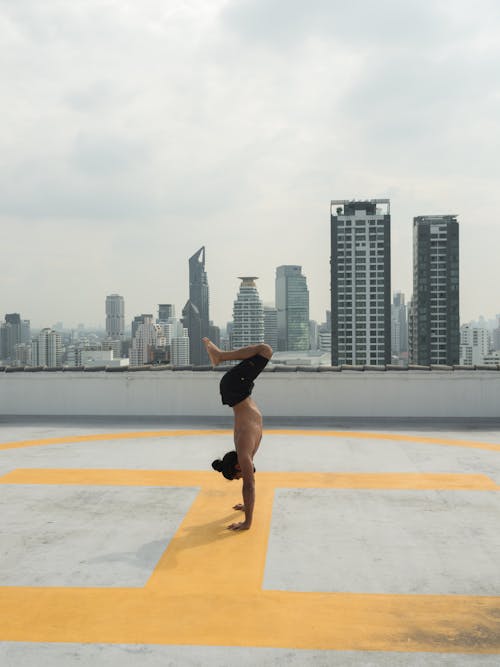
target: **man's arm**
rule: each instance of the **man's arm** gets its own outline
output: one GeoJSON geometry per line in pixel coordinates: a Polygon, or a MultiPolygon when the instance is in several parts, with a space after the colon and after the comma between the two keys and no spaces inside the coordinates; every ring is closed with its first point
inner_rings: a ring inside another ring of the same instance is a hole
{"type": "Polygon", "coordinates": [[[250,528],[252,523],[255,500],[255,490],[254,469],[252,460],[250,456],[247,455],[242,457],[238,456],[238,461],[241,469],[243,482],[242,491],[244,511],[245,511],[245,521],[243,522],[231,524],[228,528],[232,530],[245,530],[250,528]]]}

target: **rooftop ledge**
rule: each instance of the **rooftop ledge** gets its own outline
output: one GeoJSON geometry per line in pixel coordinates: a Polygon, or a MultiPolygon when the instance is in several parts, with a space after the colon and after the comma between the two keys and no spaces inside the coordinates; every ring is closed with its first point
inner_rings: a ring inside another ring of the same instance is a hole
{"type": "MultiPolygon", "coordinates": [[[[355,365],[321,366],[291,365],[284,364],[268,366],[264,371],[265,373],[296,372],[319,373],[326,372],[359,371],[385,372],[418,371],[500,371],[500,364],[482,365],[442,365],[438,364],[401,366],[392,364],[386,365],[355,365]]],[[[229,370],[233,366],[223,365],[217,367],[185,365],[180,366],[166,365],[153,365],[127,366],[82,366],[72,367],[20,366],[0,366],[0,372],[9,373],[68,372],[93,372],[126,373],[144,371],[161,372],[165,371],[178,372],[186,371],[203,372],[209,371],[222,372],[229,370]]]]}
{"type": "MultiPolygon", "coordinates": [[[[476,367],[446,366],[375,367],[371,366],[309,367],[277,365],[266,369],[256,381],[253,396],[266,418],[328,419],[397,418],[492,419],[500,417],[500,374],[497,366],[476,367]]],[[[63,416],[71,415],[169,417],[231,417],[233,411],[220,403],[219,382],[225,368],[197,367],[140,366],[123,369],[87,368],[54,370],[11,368],[0,374],[0,416],[54,415],[63,416]]]]}

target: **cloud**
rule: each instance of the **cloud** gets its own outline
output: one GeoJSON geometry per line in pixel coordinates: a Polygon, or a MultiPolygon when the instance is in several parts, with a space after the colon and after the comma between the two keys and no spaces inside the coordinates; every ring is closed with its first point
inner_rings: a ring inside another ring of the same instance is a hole
{"type": "MultiPolygon", "coordinates": [[[[329,299],[328,253],[329,201],[333,198],[389,196],[393,199],[393,285],[411,290],[411,216],[436,211],[459,213],[465,229],[479,211],[497,242],[494,220],[499,204],[496,183],[498,179],[500,40],[498,4],[490,0],[425,2],[390,0],[321,0],[308,4],[294,0],[192,0],[187,1],[75,0],[23,0],[0,4],[2,122],[0,126],[0,215],[12,231],[11,242],[27,261],[39,266],[41,252],[50,257],[52,240],[42,233],[49,223],[63,253],[74,253],[88,235],[107,247],[110,270],[84,275],[84,261],[73,263],[78,282],[97,295],[108,289],[132,294],[140,313],[152,307],[139,305],[140,291],[157,290],[161,301],[185,302],[187,259],[202,244],[206,245],[214,319],[228,319],[241,270],[257,274],[265,300],[273,299],[275,265],[301,262],[310,281],[314,316],[320,319],[329,299]],[[133,266],[145,282],[138,287],[126,266],[133,266]]],[[[22,271],[8,264],[17,277],[19,295],[33,292],[22,271]]],[[[472,237],[464,251],[483,252],[472,237]]],[[[494,302],[494,292],[481,291],[481,300],[494,302]]],[[[496,261],[488,255],[485,266],[496,272],[496,261]]],[[[51,320],[74,317],[56,312],[51,320]]],[[[74,320],[93,318],[75,313],[74,320]]],[[[467,309],[477,308],[471,297],[467,309]]]]}
{"type": "Polygon", "coordinates": [[[299,0],[243,0],[227,4],[222,15],[224,23],[241,37],[253,45],[265,45],[273,49],[300,48],[309,40],[316,38],[339,42],[344,49],[367,49],[376,46],[408,45],[417,43],[421,45],[431,41],[438,36],[444,22],[438,7],[412,0],[402,3],[397,0],[379,0],[375,2],[364,0],[352,0],[348,3],[341,0],[319,0],[309,4],[299,0]]]}

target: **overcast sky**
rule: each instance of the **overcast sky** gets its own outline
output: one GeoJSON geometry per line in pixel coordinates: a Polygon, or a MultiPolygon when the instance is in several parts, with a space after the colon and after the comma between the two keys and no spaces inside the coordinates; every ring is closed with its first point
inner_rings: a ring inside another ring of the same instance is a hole
{"type": "Polygon", "coordinates": [[[212,317],[218,325],[230,320],[240,275],[256,275],[262,300],[273,302],[276,265],[302,264],[310,290],[311,317],[321,322],[329,305],[329,200],[390,197],[392,218],[392,287],[411,295],[412,265],[412,219],[414,215],[458,213],[461,239],[461,321],[500,313],[500,3],[496,0],[318,0],[43,0],[0,0],[0,140],[0,199],[1,247],[0,313],[19,312],[36,326],[104,323],[104,296],[116,292],[125,297],[127,321],[140,312],[155,312],[158,302],[175,303],[179,314],[188,296],[188,257],[205,244],[212,317]]]}

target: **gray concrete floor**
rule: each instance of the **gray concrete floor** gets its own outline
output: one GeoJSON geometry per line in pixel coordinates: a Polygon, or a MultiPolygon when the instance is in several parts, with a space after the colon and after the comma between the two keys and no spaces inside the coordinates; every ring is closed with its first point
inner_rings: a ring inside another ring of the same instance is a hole
{"type": "MultiPolygon", "coordinates": [[[[259,473],[339,473],[352,476],[369,474],[428,475],[484,476],[490,488],[336,488],[278,488],[275,493],[262,581],[262,590],[381,595],[483,596],[500,600],[500,491],[493,488],[500,485],[500,423],[492,421],[440,422],[377,421],[358,424],[352,421],[284,423],[272,420],[255,460],[257,471],[257,504],[259,500],[259,473]],[[465,447],[428,442],[424,438],[463,441],[465,447]],[[316,429],[337,433],[318,436],[316,429]],[[292,432],[271,432],[282,427],[292,432]]],[[[0,483],[0,613],[7,613],[1,603],[2,593],[16,587],[143,588],[196,498],[199,486],[170,487],[113,485],[0,483]]],[[[173,437],[148,437],[147,432],[166,429],[227,429],[230,420],[163,420],[102,418],[53,419],[0,419],[0,477],[21,469],[49,470],[210,471],[210,462],[232,448],[232,433],[189,433],[173,437]],[[33,441],[103,434],[103,439],[53,444],[33,441]]],[[[279,647],[228,645],[149,644],[137,636],[125,642],[19,641],[4,632],[0,616],[0,665],[7,667],[95,665],[152,667],[158,665],[337,665],[341,666],[500,665],[500,621],[490,623],[487,642],[471,620],[470,632],[479,634],[466,651],[454,649],[453,640],[437,650],[402,651],[400,645],[382,651],[301,649],[291,644],[279,647]]],[[[232,483],[236,502],[240,492],[239,483],[232,483]]]]}

